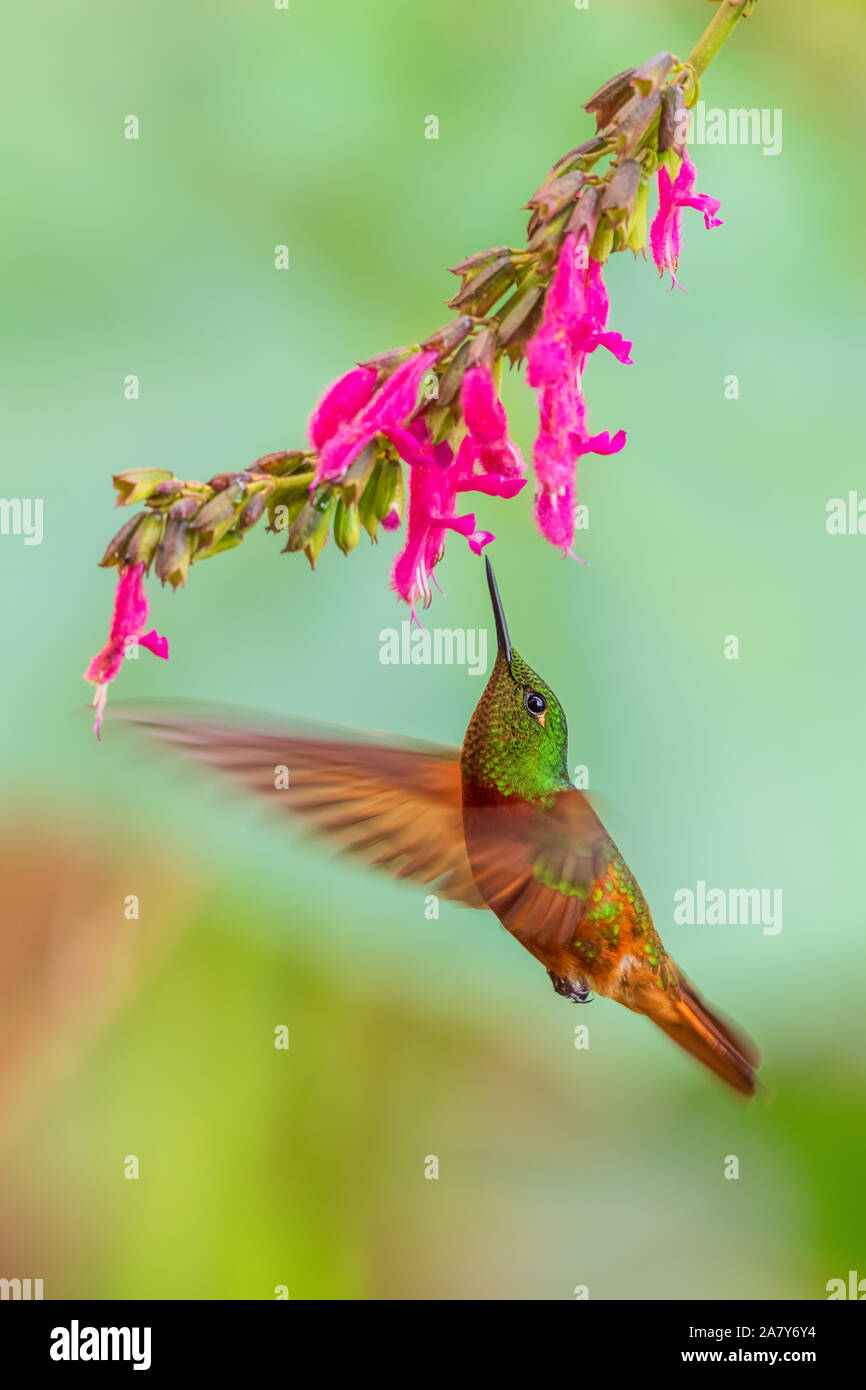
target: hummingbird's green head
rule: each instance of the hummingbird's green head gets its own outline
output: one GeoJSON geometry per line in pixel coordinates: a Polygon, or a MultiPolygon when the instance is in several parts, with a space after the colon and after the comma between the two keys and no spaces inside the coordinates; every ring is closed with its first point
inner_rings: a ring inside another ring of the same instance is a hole
{"type": "Polygon", "coordinates": [[[566,717],[555,694],[512,647],[493,569],[486,559],[487,576],[494,613],[498,651],[491,675],[468,727],[461,756],[462,777],[487,791],[534,801],[543,799],[568,782],[566,717]]]}

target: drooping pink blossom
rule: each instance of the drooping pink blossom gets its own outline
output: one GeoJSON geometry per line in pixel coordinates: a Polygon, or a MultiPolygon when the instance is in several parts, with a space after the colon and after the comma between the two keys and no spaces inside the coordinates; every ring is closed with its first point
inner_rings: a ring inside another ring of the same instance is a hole
{"type": "Polygon", "coordinates": [[[562,248],[553,277],[546,293],[543,318],[540,326],[527,345],[526,353],[528,380],[531,386],[538,389],[562,380],[575,368],[571,336],[576,313],[579,314],[580,278],[575,237],[569,234],[562,248]]]}
{"type": "Polygon", "coordinates": [[[525,485],[525,479],[490,473],[476,474],[474,467],[476,450],[467,436],[463,441],[456,456],[444,468],[435,455],[428,435],[426,442],[428,462],[416,461],[409,474],[409,500],[406,542],[395,560],[392,572],[392,587],[398,596],[410,605],[414,619],[416,605],[420,600],[426,608],[431,599],[430,586],[434,569],[442,555],[446,531],[453,530],[464,537],[473,551],[477,554],[494,539],[493,532],[477,529],[475,514],[457,515],[457,495],[470,491],[507,498],[515,496],[525,485]]]}
{"type": "Polygon", "coordinates": [[[607,431],[590,436],[586,424],[586,408],[582,390],[575,380],[564,379],[539,391],[539,410],[540,426],[533,457],[536,482],[534,511],[536,522],[543,536],[556,547],[569,552],[573,540],[576,493],[576,466],[580,458],[589,453],[608,456],[619,452],[626,443],[625,431],[619,430],[612,437],[607,431]]]}
{"type": "Polygon", "coordinates": [[[574,478],[566,481],[558,492],[541,491],[536,495],[534,511],[535,518],[541,532],[552,545],[566,551],[571,547],[574,530],[574,516],[576,502],[574,478]]]}
{"type": "Polygon", "coordinates": [[[426,421],[422,417],[418,417],[405,428],[395,426],[385,427],[381,432],[394,446],[403,461],[412,466],[434,464],[440,467],[447,467],[451,463],[453,455],[450,447],[445,441],[435,446],[430,442],[426,421]]]}
{"type": "Polygon", "coordinates": [[[600,263],[586,258],[585,249],[571,234],[565,241],[545,301],[543,320],[527,349],[528,379],[538,392],[540,426],[533,453],[535,477],[535,518],[542,535],[557,547],[569,552],[573,540],[577,461],[586,453],[614,454],[625,446],[625,432],[589,434],[581,379],[587,357],[602,345],[623,363],[630,364],[631,343],[606,329],[609,304],[600,263]]]}
{"type": "Polygon", "coordinates": [[[600,346],[604,346],[622,363],[631,364],[630,351],[632,344],[617,333],[607,332],[608,297],[603,281],[601,264],[588,258],[585,246],[571,233],[565,240],[546,296],[542,322],[527,347],[528,381],[535,388],[561,380],[571,371],[582,372],[586,357],[600,346]]]}
{"type": "Polygon", "coordinates": [[[533,459],[537,487],[551,492],[557,491],[567,482],[573,483],[576,463],[575,442],[585,430],[585,411],[582,396],[572,374],[541,388],[538,393],[539,417],[539,432],[534,446],[533,459]]]}
{"type": "Polygon", "coordinates": [[[573,480],[575,463],[584,455],[590,453],[607,456],[619,452],[625,445],[625,431],[619,430],[612,436],[606,431],[591,436],[587,430],[585,400],[580,386],[566,380],[539,391],[539,412],[540,428],[534,460],[538,480],[545,486],[557,489],[566,481],[573,480]]]}
{"type": "Polygon", "coordinates": [[[572,330],[572,346],[580,354],[577,371],[582,372],[587,354],[602,346],[624,365],[633,365],[630,355],[632,343],[617,332],[606,331],[609,308],[609,298],[603,279],[601,262],[589,259],[586,276],[583,284],[584,304],[584,313],[572,330]]]}
{"type": "Polygon", "coordinates": [[[520,478],[525,472],[525,466],[519,451],[510,439],[506,412],[499,398],[490,372],[486,366],[478,365],[465,372],[461,388],[461,406],[469,437],[474,445],[478,460],[485,471],[520,478]]]}
{"type": "Polygon", "coordinates": [[[109,684],[115,679],[121,668],[127,646],[133,641],[163,659],[168,659],[168,641],[153,629],[147,633],[143,632],[148,616],[149,606],[143,583],[144,563],[120,570],[115,594],[114,607],[107,641],[102,649],[94,656],[83,675],[83,679],[96,686],[92,707],[96,712],[93,730],[99,739],[109,684]]]}
{"type": "Polygon", "coordinates": [[[309,436],[314,448],[320,451],[341,425],[351,420],[369,401],[375,391],[377,376],[375,369],[358,366],[337,380],[328,388],[316,407],[309,421],[309,436]]]}
{"type": "Polygon", "coordinates": [[[401,428],[415,407],[420,382],[424,374],[437,358],[435,350],[418,350],[398,366],[377,390],[370,391],[369,374],[361,377],[360,373],[372,373],[374,385],[376,374],[372,369],[360,367],[349,373],[333,385],[320,402],[310,421],[310,437],[319,454],[314,486],[322,482],[339,480],[365,447],[379,433],[384,433],[390,428],[401,428]]]}
{"type": "Polygon", "coordinates": [[[706,228],[710,229],[724,224],[716,215],[720,207],[720,200],[707,195],[693,193],[697,171],[687,154],[683,157],[680,169],[675,179],[671,180],[667,167],[663,164],[658,171],[659,208],[651,224],[649,237],[651,253],[661,276],[669,269],[673,285],[679,285],[675,275],[681,250],[681,208],[689,207],[703,213],[706,228]]]}

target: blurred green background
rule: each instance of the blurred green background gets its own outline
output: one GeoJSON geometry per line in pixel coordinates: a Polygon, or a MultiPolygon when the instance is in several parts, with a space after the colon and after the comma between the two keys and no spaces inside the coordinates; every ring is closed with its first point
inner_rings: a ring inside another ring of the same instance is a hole
{"type": "MultiPolygon", "coordinates": [[[[571,1008],[492,918],[443,903],[439,921],[425,920],[423,896],[336,861],[212,783],[143,753],[109,724],[97,746],[79,673],[105,638],[114,577],[95,563],[116,526],[109,473],[159,463],[200,479],[301,441],[321,387],[356,360],[435,330],[456,282],[443,270],[478,248],[524,240],[522,204],[560,154],[592,133],[580,104],[610,74],[667,47],[684,57],[713,12],[705,1],[596,0],[583,12],[566,0],[295,1],[282,13],[268,0],[94,0],[82,9],[50,1],[7,13],[7,170],[3,496],[44,497],[44,543],[0,536],[4,617],[4,921],[0,981],[0,1276],[43,1277],[46,1297],[269,1298],[284,1284],[293,1298],[541,1298],[732,1297],[824,1298],[828,1279],[866,1268],[862,853],[865,538],[826,534],[826,501],[862,486],[862,164],[864,11],[860,3],[761,2],[709,71],[702,92],[709,106],[783,109],[783,151],[774,159],[755,146],[697,146],[698,188],[722,198],[722,230],[686,213],[681,294],[668,292],[649,265],[619,255],[610,267],[611,325],[635,341],[634,368],[594,359],[585,378],[593,429],[628,429],[624,453],[583,463],[580,496],[591,511],[576,567],[535,536],[524,498],[484,511],[515,644],[557,690],[570,717],[572,763],[586,763],[606,821],[638,877],[669,949],[705,992],[759,1039],[774,1102],[741,1107],[644,1021],[603,1001],[571,1008]],[[712,886],[782,888],[783,930],[675,925],[673,893],[702,879],[712,886]],[[140,376],[140,400],[123,399],[126,374],[140,376]],[[272,267],[278,243],[290,246],[290,271],[272,267]],[[122,138],[127,114],[140,117],[140,140],[122,138]],[[590,1050],[574,1049],[576,1024],[589,1024],[590,1050]],[[140,920],[125,920],[125,895],[140,896],[140,920]],[[740,1180],[724,1180],[725,1156],[739,1156],[740,1180]],[[740,660],[723,659],[727,635],[739,636],[740,660]],[[290,1028],[289,1051],[272,1046],[279,1024],[290,1028]],[[427,115],[439,116],[439,140],[423,138],[427,115]],[[739,376],[739,400],[724,398],[727,375],[739,376]]],[[[404,619],[386,585],[394,537],[345,558],[330,544],[315,574],[259,531],[171,596],[151,581],[152,621],[169,638],[172,660],[128,663],[112,696],[211,697],[458,743],[484,682],[458,668],[379,665],[379,631],[404,619]]],[[[485,626],[490,618],[479,562],[452,540],[429,624],[485,626]]],[[[533,396],[516,376],[505,382],[513,432],[528,455],[535,429],[533,396]]]]}

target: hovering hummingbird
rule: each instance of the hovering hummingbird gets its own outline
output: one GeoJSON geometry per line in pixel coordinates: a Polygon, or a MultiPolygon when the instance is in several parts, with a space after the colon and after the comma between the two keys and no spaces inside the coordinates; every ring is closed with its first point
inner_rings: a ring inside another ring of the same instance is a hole
{"type": "Polygon", "coordinates": [[[462,749],[427,743],[397,743],[382,736],[318,725],[283,728],[245,723],[198,705],[193,718],[143,707],[116,706],[115,712],[309,822],[310,826],[394,877],[429,883],[437,894],[494,913],[504,927],[544,966],[557,993],[577,1003],[587,1003],[593,990],[651,1018],[668,1036],[738,1092],[754,1095],[759,1056],[750,1039],[710,1009],[665,951],[637,882],[586,797],[568,779],[566,716],[554,692],[512,647],[493,569],[485,561],[499,647],[491,675],[468,726],[462,749]]]}

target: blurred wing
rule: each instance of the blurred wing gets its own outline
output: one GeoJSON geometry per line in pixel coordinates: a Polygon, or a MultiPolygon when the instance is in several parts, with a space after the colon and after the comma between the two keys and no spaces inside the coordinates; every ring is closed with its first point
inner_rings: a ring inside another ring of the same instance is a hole
{"type": "Polygon", "coordinates": [[[313,831],[333,839],[344,850],[395,876],[433,885],[439,895],[477,907],[485,906],[474,885],[466,853],[461,813],[459,749],[428,743],[398,743],[381,736],[311,722],[281,725],[276,717],[268,727],[265,716],[248,717],[206,705],[191,705],[189,712],[157,702],[150,705],[114,705],[114,715],[175,748],[182,754],[210,766],[281,809],[301,818],[313,831]]]}
{"type": "Polygon", "coordinates": [[[145,840],[144,854],[151,850],[148,866],[148,924],[125,920],[126,931],[118,931],[118,904],[130,903],[129,859],[133,843],[118,826],[86,817],[87,837],[75,826],[75,803],[61,801],[35,816],[17,806],[0,820],[0,880],[3,886],[3,909],[0,915],[0,1151],[17,1125],[31,1122],[34,1103],[45,1087],[65,1086],[96,1037],[129,1002],[162,961],[189,918],[195,885],[160,847],[145,840]],[[120,829],[121,845],[107,856],[104,846],[120,829]]]}
{"type": "Polygon", "coordinates": [[[467,808],[465,813],[467,842],[475,881],[485,901],[511,933],[546,965],[561,951],[566,951],[576,935],[593,881],[603,873],[614,846],[585,796],[574,788],[558,792],[551,807],[542,809],[525,803],[513,808],[467,808]]]}

